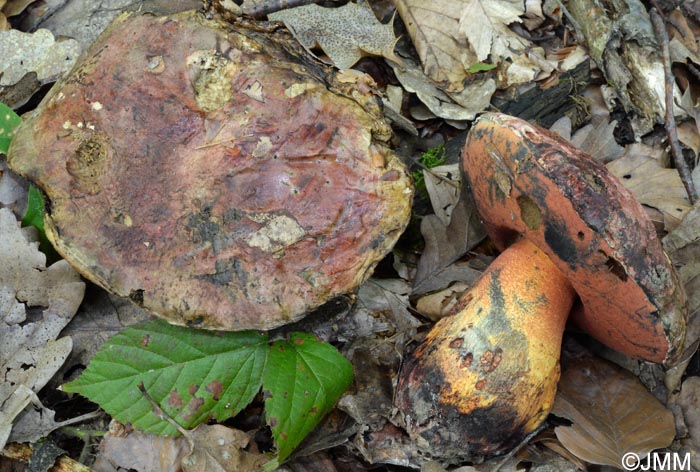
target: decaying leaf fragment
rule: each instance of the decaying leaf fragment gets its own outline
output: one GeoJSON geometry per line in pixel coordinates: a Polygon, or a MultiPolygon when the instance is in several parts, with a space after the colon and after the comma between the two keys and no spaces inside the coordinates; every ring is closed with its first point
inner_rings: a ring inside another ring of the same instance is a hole
{"type": "Polygon", "coordinates": [[[37,250],[38,243],[31,238],[26,230],[21,230],[15,217],[9,209],[3,207],[0,211],[0,311],[0,369],[3,373],[0,383],[0,403],[3,407],[0,413],[0,448],[9,436],[13,420],[29,403],[38,401],[33,395],[41,389],[61,366],[71,350],[72,343],[69,337],[57,338],[62,329],[71,320],[82,300],[85,286],[78,275],[66,261],[59,261],[46,269],[45,256],[37,250]]]}
{"type": "Polygon", "coordinates": [[[677,170],[665,168],[660,160],[650,156],[643,145],[636,144],[628,147],[624,156],[607,164],[608,169],[632,192],[640,203],[657,209],[662,212],[666,230],[671,231],[677,227],[691,207],[686,191],[677,170]]]}
{"type": "Polygon", "coordinates": [[[71,74],[51,90],[37,110],[22,124],[8,154],[8,165],[34,182],[46,193],[52,210],[46,217],[47,233],[59,252],[91,280],[177,324],[226,330],[267,329],[294,321],[334,296],[353,290],[370,275],[377,262],[391,249],[409,220],[412,188],[404,166],[385,144],[391,134],[372,91],[336,80],[333,70],[309,57],[286,32],[262,33],[242,24],[234,28],[191,11],[172,16],[122,15],[107,29],[71,74]]]}
{"type": "Polygon", "coordinates": [[[2,60],[0,71],[0,86],[13,85],[22,79],[27,73],[35,72],[38,80],[42,83],[50,82],[72,68],[80,52],[80,46],[76,41],[69,39],[56,42],[53,35],[49,30],[40,29],[33,33],[26,33],[16,30],[0,31],[0,56],[2,60]]]}
{"type": "Polygon", "coordinates": [[[365,3],[359,4],[350,2],[341,7],[335,8],[326,8],[313,4],[283,10],[267,15],[270,20],[284,22],[287,27],[308,51],[318,45],[329,57],[335,66],[340,69],[350,68],[365,55],[375,55],[382,56],[396,63],[403,62],[393,52],[397,40],[391,23],[385,25],[379,22],[369,6],[365,3]]]}
{"type": "Polygon", "coordinates": [[[573,422],[572,427],[560,426],[554,429],[557,437],[568,450],[587,462],[621,467],[623,454],[634,453],[643,456],[654,449],[666,447],[672,442],[676,434],[673,414],[648,392],[635,376],[608,362],[600,359],[585,359],[574,362],[563,373],[559,383],[559,388],[552,413],[573,422]]]}

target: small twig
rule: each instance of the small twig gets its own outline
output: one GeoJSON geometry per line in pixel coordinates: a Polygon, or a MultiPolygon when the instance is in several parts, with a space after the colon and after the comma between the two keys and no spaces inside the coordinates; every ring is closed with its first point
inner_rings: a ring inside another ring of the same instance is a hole
{"type": "Polygon", "coordinates": [[[241,8],[244,14],[248,15],[256,19],[261,19],[271,13],[287,9],[319,2],[321,0],[270,0],[264,1],[255,2],[251,7],[244,4],[241,8]]]}
{"type": "Polygon", "coordinates": [[[533,431],[514,448],[507,454],[501,458],[501,459],[490,472],[497,472],[511,459],[536,436],[545,429],[544,423],[539,426],[533,431]]]}
{"type": "Polygon", "coordinates": [[[194,450],[194,442],[188,431],[186,430],[161,408],[160,406],[151,396],[146,390],[142,381],[136,386],[141,392],[146,400],[150,403],[154,410],[154,413],[162,419],[164,419],[180,432],[186,440],[190,449],[186,457],[190,456],[194,450]]]}
{"type": "Polygon", "coordinates": [[[671,66],[669,46],[669,41],[664,22],[655,7],[650,10],[651,18],[658,40],[662,47],[662,56],[664,69],[665,83],[665,126],[675,165],[688,195],[689,200],[692,205],[698,200],[698,195],[693,183],[689,168],[686,162],[681,149],[677,134],[677,129],[673,109],[673,94],[675,78],[671,71],[671,66]]]}
{"type": "Polygon", "coordinates": [[[580,25],[573,16],[568,10],[561,0],[555,0],[556,3],[574,29],[578,37],[577,39],[579,43],[585,41],[585,36],[582,29],[580,25]]]}
{"type": "Polygon", "coordinates": [[[700,69],[699,69],[693,64],[689,62],[685,65],[687,65],[688,69],[691,73],[696,79],[700,80],[700,69]]]}

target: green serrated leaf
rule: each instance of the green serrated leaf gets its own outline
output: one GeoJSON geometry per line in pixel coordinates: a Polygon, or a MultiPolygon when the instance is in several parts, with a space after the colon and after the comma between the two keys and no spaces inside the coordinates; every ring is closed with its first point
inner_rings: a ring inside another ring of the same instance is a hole
{"type": "Polygon", "coordinates": [[[310,431],[321,421],[351,384],[353,377],[352,365],[333,346],[319,341],[312,335],[301,333],[293,333],[288,341],[277,341],[272,344],[263,379],[263,388],[266,397],[265,406],[267,423],[270,425],[277,448],[279,462],[284,461],[310,431]]]}
{"type": "Polygon", "coordinates": [[[0,102],[0,153],[6,154],[9,148],[10,143],[14,135],[16,128],[21,124],[21,119],[11,108],[0,102]]]}
{"type": "Polygon", "coordinates": [[[141,381],[146,391],[165,413],[185,428],[191,428],[211,418],[222,421],[235,415],[251,401],[260,388],[268,354],[267,335],[255,332],[222,333],[172,326],[164,321],[156,320],[137,324],[109,339],[91,361],[88,367],[78,379],[63,386],[64,391],[79,393],[98,404],[118,421],[131,424],[138,430],[164,435],[179,435],[178,431],[153,411],[152,405],[138,388],[141,381]]]}

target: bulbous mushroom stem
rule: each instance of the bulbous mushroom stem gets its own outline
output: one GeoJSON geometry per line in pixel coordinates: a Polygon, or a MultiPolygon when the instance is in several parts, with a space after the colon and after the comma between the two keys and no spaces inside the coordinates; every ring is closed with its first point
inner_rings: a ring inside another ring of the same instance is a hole
{"type": "Polygon", "coordinates": [[[538,427],[548,414],[552,406],[560,373],[559,362],[563,331],[575,297],[575,292],[568,280],[543,251],[523,238],[508,248],[494,261],[470,290],[463,295],[453,314],[439,321],[425,339],[403,364],[397,388],[395,403],[402,412],[409,434],[426,440],[430,454],[443,457],[472,457],[499,454],[512,448],[538,427]]]}

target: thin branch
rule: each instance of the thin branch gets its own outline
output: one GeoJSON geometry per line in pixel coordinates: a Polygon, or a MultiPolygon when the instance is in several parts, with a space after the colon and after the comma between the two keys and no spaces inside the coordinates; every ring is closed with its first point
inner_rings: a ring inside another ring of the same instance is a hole
{"type": "Polygon", "coordinates": [[[688,195],[689,200],[691,204],[695,204],[698,199],[697,191],[694,186],[689,168],[686,162],[681,149],[677,134],[677,129],[673,109],[673,94],[675,78],[672,74],[669,47],[669,40],[664,23],[656,8],[651,8],[650,14],[657,38],[662,47],[662,56],[664,69],[665,83],[665,126],[675,165],[688,195]]]}
{"type": "Polygon", "coordinates": [[[253,5],[248,5],[245,1],[241,8],[242,12],[256,19],[262,19],[268,15],[268,14],[283,10],[320,2],[320,0],[268,0],[266,1],[251,2],[253,5]]]}

